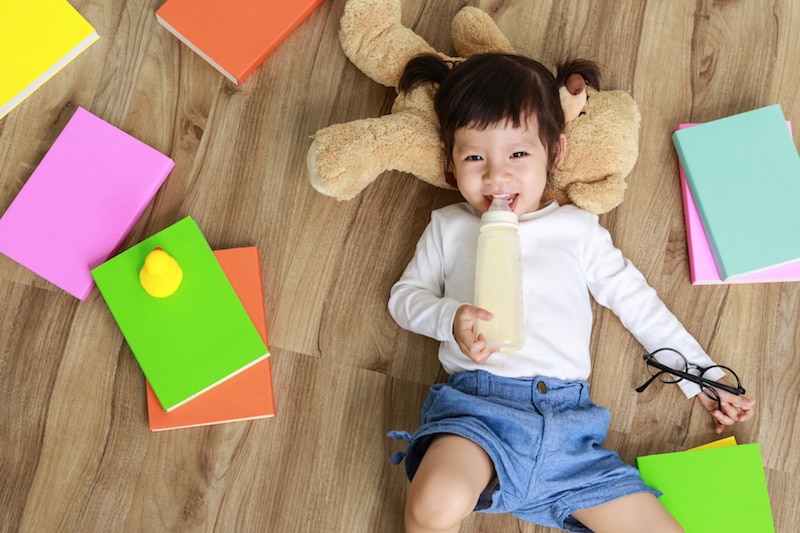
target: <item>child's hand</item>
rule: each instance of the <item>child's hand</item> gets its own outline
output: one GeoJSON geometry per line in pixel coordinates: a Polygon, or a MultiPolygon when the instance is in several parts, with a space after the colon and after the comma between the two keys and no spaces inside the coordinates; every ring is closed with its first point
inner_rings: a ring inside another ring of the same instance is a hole
{"type": "Polygon", "coordinates": [[[491,320],[493,316],[489,311],[470,305],[462,305],[457,311],[454,319],[453,332],[455,338],[462,352],[475,362],[481,364],[485,362],[491,354],[497,352],[498,348],[487,346],[485,338],[481,335],[476,337],[474,331],[475,321],[478,319],[486,321],[491,320]]]}
{"type": "MultiPolygon", "coordinates": [[[[711,415],[715,422],[716,426],[715,430],[717,434],[721,434],[725,426],[730,426],[737,422],[743,422],[748,420],[752,417],[755,400],[750,399],[742,395],[736,395],[726,391],[718,389],[713,389],[719,394],[722,410],[719,409],[719,405],[715,399],[709,397],[702,392],[696,396],[704,407],[711,415]]],[[[733,386],[731,383],[723,379],[720,383],[733,386]]]]}

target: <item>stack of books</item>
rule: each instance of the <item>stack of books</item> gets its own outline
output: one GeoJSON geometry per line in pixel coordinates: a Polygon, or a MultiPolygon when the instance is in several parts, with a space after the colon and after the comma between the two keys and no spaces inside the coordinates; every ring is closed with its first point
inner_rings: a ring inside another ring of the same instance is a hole
{"type": "Polygon", "coordinates": [[[678,155],[692,283],[696,285],[790,281],[800,281],[800,158],[791,136],[791,124],[787,122],[779,105],[776,104],[702,124],[681,124],[673,134],[673,142],[678,155]]]}
{"type": "Polygon", "coordinates": [[[688,533],[702,533],[714,531],[774,533],[774,526],[760,446],[756,443],[739,445],[732,436],[691,450],[638,457],[637,466],[644,482],[650,487],[663,492],[660,501],[688,533]]]}
{"type": "Polygon", "coordinates": [[[151,431],[268,417],[275,415],[258,251],[255,247],[212,251],[196,222],[190,217],[186,217],[94,268],[91,273],[147,380],[148,408],[151,431]],[[155,249],[161,249],[174,258],[182,272],[182,279],[175,292],[167,297],[154,297],[145,290],[139,276],[147,255],[155,249]]]}
{"type": "MultiPolygon", "coordinates": [[[[270,358],[265,358],[186,404],[169,412],[164,411],[149,381],[146,385],[148,414],[150,429],[156,431],[272,417],[275,412],[270,358]]],[[[268,340],[258,248],[251,246],[213,251],[216,257],[259,334],[268,348],[268,340]]]]}

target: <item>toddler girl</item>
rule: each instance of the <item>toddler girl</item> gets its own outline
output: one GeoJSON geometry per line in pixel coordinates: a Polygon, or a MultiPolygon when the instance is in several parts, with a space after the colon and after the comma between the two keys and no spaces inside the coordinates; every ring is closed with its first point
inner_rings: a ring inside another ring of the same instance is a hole
{"type": "MultiPolygon", "coordinates": [[[[537,61],[516,55],[488,54],[473,57],[451,68],[439,56],[420,56],[408,64],[399,88],[406,91],[423,82],[438,83],[434,104],[440,123],[447,168],[466,202],[435,210],[404,273],[391,290],[389,312],[401,327],[440,341],[439,360],[449,375],[448,383],[434,385],[423,407],[421,425],[413,435],[393,431],[392,436],[409,440],[407,448],[392,459],[396,464],[404,458],[410,484],[404,513],[407,532],[457,531],[463,519],[473,511],[510,514],[529,522],[576,531],[681,531],[680,527],[643,482],[635,468],[622,462],[617,453],[602,448],[609,422],[609,411],[592,403],[589,396],[591,312],[589,296],[615,312],[626,327],[648,351],[667,346],[680,351],[689,362],[705,368],[714,362],[667,308],[637,270],[614,245],[596,215],[572,206],[541,202],[549,172],[557,166],[565,153],[564,120],[555,77],[537,61]],[[473,332],[476,320],[492,320],[491,312],[472,305],[477,240],[481,215],[497,195],[505,198],[518,217],[522,251],[525,347],[514,353],[498,352],[473,332]]],[[[679,384],[687,397],[697,396],[720,425],[749,419],[754,401],[720,390],[721,408],[686,379],[679,384]]]]}

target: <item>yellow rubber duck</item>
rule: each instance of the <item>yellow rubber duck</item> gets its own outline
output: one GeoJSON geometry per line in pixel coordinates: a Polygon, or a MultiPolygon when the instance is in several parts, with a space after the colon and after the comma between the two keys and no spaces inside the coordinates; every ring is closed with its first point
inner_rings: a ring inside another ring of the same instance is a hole
{"type": "Polygon", "coordinates": [[[144,265],[139,274],[139,279],[141,284],[147,293],[156,298],[164,298],[173,294],[178,288],[182,281],[182,270],[175,259],[164,251],[161,247],[157,247],[147,255],[145,259],[144,265]]]}

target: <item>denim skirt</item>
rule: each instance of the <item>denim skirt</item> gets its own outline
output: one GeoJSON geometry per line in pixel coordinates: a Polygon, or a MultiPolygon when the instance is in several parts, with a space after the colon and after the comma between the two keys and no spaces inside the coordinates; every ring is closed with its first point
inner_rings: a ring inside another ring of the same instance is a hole
{"type": "Polygon", "coordinates": [[[551,378],[503,378],[480,370],[451,375],[447,383],[434,385],[422,408],[421,426],[413,435],[400,431],[389,432],[390,437],[408,441],[406,449],[393,455],[392,464],[399,464],[404,458],[407,477],[412,480],[430,443],[438,434],[455,434],[471,440],[483,448],[495,465],[496,479],[481,496],[475,508],[477,512],[508,513],[528,522],[580,532],[590,531],[571,516],[574,511],[596,506],[633,493],[646,492],[661,495],[643,483],[637,469],[621,460],[616,452],[603,448],[610,419],[609,410],[593,404],[589,397],[589,384],[584,381],[567,381],[551,378]]]}

